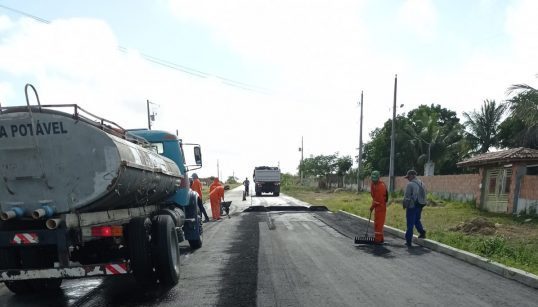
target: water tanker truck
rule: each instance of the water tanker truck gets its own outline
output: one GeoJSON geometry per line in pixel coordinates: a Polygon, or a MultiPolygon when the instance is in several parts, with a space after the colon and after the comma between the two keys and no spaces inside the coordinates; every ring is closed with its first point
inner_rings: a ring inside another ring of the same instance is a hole
{"type": "Polygon", "coordinates": [[[167,132],[142,129],[127,131],[114,123],[87,112],[76,105],[41,105],[34,87],[28,84],[25,89],[27,105],[18,107],[0,107],[0,278],[11,291],[20,294],[59,289],[63,279],[130,274],[140,283],[148,284],[176,285],[179,279],[180,257],[179,243],[187,239],[192,248],[200,248],[202,244],[202,224],[197,204],[200,200],[197,194],[189,189],[187,170],[202,166],[200,146],[193,144],[185,144],[175,135],[167,132]],[[195,163],[186,166],[183,146],[192,145],[195,163]],[[38,104],[30,105],[28,98],[28,89],[34,90],[38,104]]]}

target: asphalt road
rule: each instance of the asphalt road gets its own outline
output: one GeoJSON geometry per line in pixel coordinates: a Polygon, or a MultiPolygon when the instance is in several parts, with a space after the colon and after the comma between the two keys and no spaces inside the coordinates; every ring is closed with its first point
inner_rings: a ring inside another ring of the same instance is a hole
{"type": "Polygon", "coordinates": [[[231,218],[205,224],[204,247],[193,252],[186,244],[182,244],[181,277],[179,284],[171,289],[142,289],[129,277],[64,281],[63,293],[48,297],[21,297],[11,294],[4,286],[0,287],[0,306],[364,306],[537,306],[538,291],[442,254],[420,247],[406,248],[402,239],[386,236],[384,246],[354,246],[352,239],[357,233],[364,233],[364,225],[347,215],[327,212],[261,211],[242,212],[250,206],[288,206],[307,205],[287,196],[275,197],[270,196],[248,198],[246,202],[241,200],[241,191],[237,189],[226,194],[226,200],[232,200],[231,218]]]}

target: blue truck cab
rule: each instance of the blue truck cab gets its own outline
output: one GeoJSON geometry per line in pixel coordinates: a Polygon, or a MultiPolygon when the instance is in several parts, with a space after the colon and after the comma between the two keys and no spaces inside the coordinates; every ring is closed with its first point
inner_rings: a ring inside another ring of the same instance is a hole
{"type": "Polygon", "coordinates": [[[178,166],[180,171],[184,176],[179,185],[178,189],[166,200],[181,208],[185,214],[185,222],[183,229],[185,239],[188,240],[192,248],[197,248],[201,247],[203,230],[201,217],[198,207],[199,198],[198,194],[190,189],[188,171],[191,170],[201,168],[202,162],[200,146],[196,144],[187,144],[194,146],[194,154],[195,164],[191,165],[187,165],[183,148],[183,142],[177,136],[166,131],[140,129],[135,130],[129,130],[129,133],[142,138],[149,142],[154,150],[159,154],[174,161],[178,166]]]}

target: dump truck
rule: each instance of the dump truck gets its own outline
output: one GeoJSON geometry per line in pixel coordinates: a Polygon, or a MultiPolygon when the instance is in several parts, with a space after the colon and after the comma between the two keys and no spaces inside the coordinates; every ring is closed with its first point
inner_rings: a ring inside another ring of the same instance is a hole
{"type": "Polygon", "coordinates": [[[145,129],[127,130],[112,122],[92,114],[76,105],[41,105],[35,88],[28,84],[25,89],[27,105],[14,107],[0,107],[0,279],[13,293],[22,294],[57,290],[64,279],[131,274],[142,284],[171,286],[178,283],[180,264],[180,242],[187,240],[192,248],[201,248],[203,228],[197,205],[200,200],[197,194],[189,188],[187,171],[203,166],[200,145],[192,144],[194,159],[192,165],[187,165],[183,148],[185,144],[175,134],[145,129]],[[30,88],[35,94],[38,105],[31,105],[28,96],[30,88]]]}
{"type": "Polygon", "coordinates": [[[280,179],[281,173],[279,167],[258,166],[254,168],[253,177],[255,189],[256,196],[260,196],[264,193],[271,193],[275,196],[279,196],[280,192],[280,179]]]}

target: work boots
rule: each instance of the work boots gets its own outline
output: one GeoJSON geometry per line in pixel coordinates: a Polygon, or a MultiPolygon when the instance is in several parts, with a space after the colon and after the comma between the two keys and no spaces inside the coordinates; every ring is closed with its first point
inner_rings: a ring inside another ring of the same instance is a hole
{"type": "Polygon", "coordinates": [[[423,239],[427,238],[426,237],[426,231],[422,232],[418,237],[418,238],[423,239]]]}

